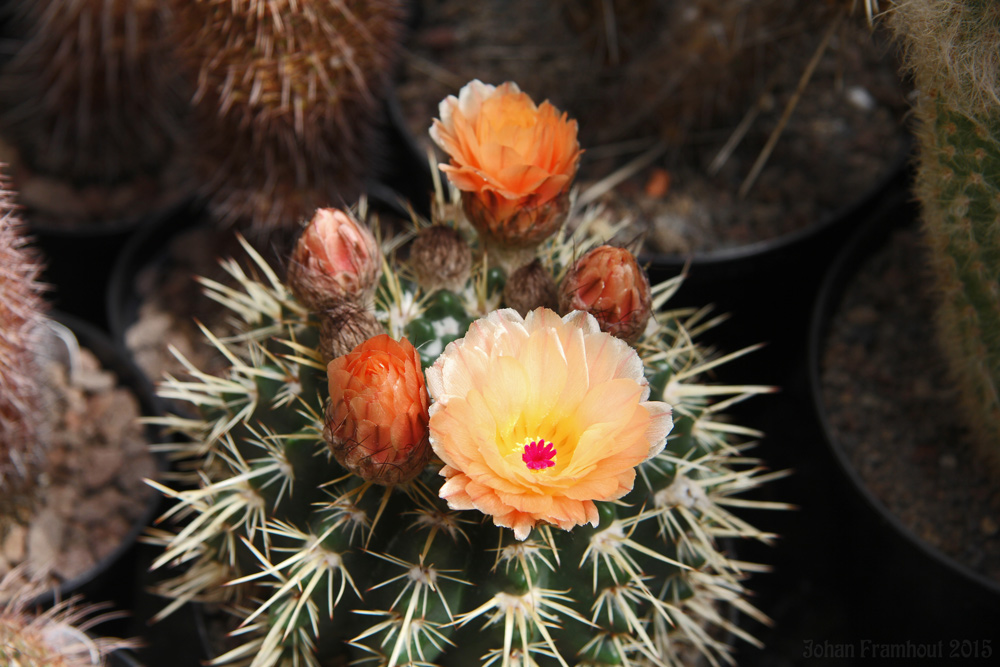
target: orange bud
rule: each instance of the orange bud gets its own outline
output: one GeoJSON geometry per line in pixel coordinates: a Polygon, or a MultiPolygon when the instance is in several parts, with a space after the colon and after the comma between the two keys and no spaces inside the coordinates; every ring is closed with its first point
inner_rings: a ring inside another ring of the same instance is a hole
{"type": "Polygon", "coordinates": [[[651,315],[652,305],[651,292],[648,278],[632,253],[622,248],[605,245],[594,248],[577,260],[564,277],[560,287],[559,301],[560,311],[566,313],[575,310],[587,311],[597,319],[602,330],[628,342],[635,342],[643,332],[651,315]]]}
{"type": "Polygon", "coordinates": [[[366,480],[388,486],[408,481],[417,475],[426,464],[431,454],[428,435],[429,401],[418,352],[407,339],[396,341],[384,333],[362,343],[349,353],[331,361],[327,367],[330,397],[326,412],[324,436],[338,462],[350,471],[366,480]]]}
{"type": "Polygon", "coordinates": [[[373,297],[381,272],[381,257],[375,238],[368,228],[343,211],[331,208],[318,209],[300,237],[293,252],[288,272],[288,283],[296,297],[312,310],[325,310],[345,301],[364,302],[373,297]]]}
{"type": "Polygon", "coordinates": [[[559,229],[567,212],[568,191],[577,169],[581,152],[577,137],[577,123],[545,101],[539,107],[511,81],[495,87],[474,79],[461,90],[458,97],[450,96],[439,105],[440,119],[435,119],[430,132],[431,138],[450,156],[450,163],[440,166],[455,187],[462,191],[465,213],[486,242],[508,248],[521,248],[536,245],[559,229]]]}

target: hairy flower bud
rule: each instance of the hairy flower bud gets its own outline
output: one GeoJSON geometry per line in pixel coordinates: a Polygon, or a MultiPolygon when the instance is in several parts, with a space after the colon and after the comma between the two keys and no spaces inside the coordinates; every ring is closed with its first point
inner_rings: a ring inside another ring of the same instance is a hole
{"type": "Polygon", "coordinates": [[[372,298],[381,274],[381,257],[375,238],[369,229],[344,211],[332,208],[318,209],[300,237],[292,254],[287,279],[290,288],[299,300],[314,311],[326,310],[346,301],[365,303],[372,298]]]}
{"type": "Polygon", "coordinates": [[[605,245],[591,250],[577,260],[564,277],[559,290],[559,312],[567,313],[574,310],[582,310],[591,313],[598,321],[602,330],[628,342],[635,342],[643,332],[651,315],[652,303],[649,280],[633,254],[626,249],[605,245]]]}
{"type": "Polygon", "coordinates": [[[362,343],[384,332],[373,311],[367,307],[350,302],[345,302],[318,313],[320,324],[320,340],[319,349],[324,363],[329,364],[333,359],[347,354],[362,343]]]}
{"type": "Polygon", "coordinates": [[[558,295],[556,283],[538,258],[515,270],[506,281],[503,292],[504,303],[515,310],[524,317],[534,309],[542,307],[554,310],[558,307],[558,295]]]}
{"type": "Polygon", "coordinates": [[[430,131],[431,138],[449,155],[450,163],[441,166],[451,183],[463,193],[463,204],[467,216],[487,244],[510,248],[524,248],[537,245],[559,229],[568,210],[568,191],[577,169],[581,152],[577,137],[577,124],[546,101],[538,106],[511,81],[495,87],[475,80],[462,88],[458,96],[448,96],[439,106],[440,119],[435,119],[430,131]]]}
{"type": "Polygon", "coordinates": [[[429,292],[444,289],[455,291],[461,291],[470,275],[472,263],[472,251],[468,243],[458,230],[444,225],[434,225],[420,230],[411,244],[409,261],[419,285],[429,292]]]}
{"type": "Polygon", "coordinates": [[[431,454],[428,435],[429,401],[418,352],[407,339],[396,341],[385,333],[363,342],[349,353],[331,361],[327,367],[330,399],[326,412],[324,436],[337,461],[348,470],[364,479],[386,486],[405,482],[416,476],[426,464],[431,454]]]}

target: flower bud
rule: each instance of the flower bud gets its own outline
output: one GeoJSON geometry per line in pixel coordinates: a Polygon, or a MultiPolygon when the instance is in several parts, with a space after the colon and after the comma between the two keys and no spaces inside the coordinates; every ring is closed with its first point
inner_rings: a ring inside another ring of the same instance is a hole
{"type": "Polygon", "coordinates": [[[318,209],[300,237],[292,254],[287,279],[290,288],[298,299],[313,311],[325,310],[345,301],[365,303],[372,298],[381,274],[381,256],[375,239],[370,230],[351,216],[337,208],[318,209]]]}
{"type": "Polygon", "coordinates": [[[626,249],[605,245],[594,248],[577,260],[564,277],[559,289],[559,307],[561,312],[566,313],[575,310],[587,311],[597,319],[602,330],[628,342],[635,342],[643,332],[651,315],[652,303],[649,281],[633,254],[626,249]]]}
{"type": "Polygon", "coordinates": [[[505,304],[523,316],[540,307],[556,310],[558,306],[558,295],[556,283],[538,258],[522,266],[513,272],[507,280],[503,292],[503,299],[505,304]]]}
{"type": "Polygon", "coordinates": [[[319,313],[320,329],[320,340],[319,349],[324,363],[328,365],[333,359],[347,354],[363,342],[385,332],[373,311],[367,307],[350,302],[346,302],[319,313]]]}
{"type": "Polygon", "coordinates": [[[431,454],[428,432],[428,397],[418,352],[407,339],[396,341],[384,333],[362,343],[349,353],[330,362],[327,368],[331,400],[326,409],[324,436],[337,461],[351,472],[369,481],[388,486],[408,481],[417,475],[425,466],[431,454]]]}
{"type": "Polygon", "coordinates": [[[462,234],[454,228],[442,225],[434,225],[420,230],[411,245],[409,261],[419,285],[429,292],[444,289],[460,292],[470,276],[472,263],[472,250],[462,234]]]}
{"type": "Polygon", "coordinates": [[[467,216],[486,244],[509,248],[525,248],[537,245],[559,229],[568,209],[568,191],[577,170],[581,151],[577,137],[577,123],[546,101],[538,106],[511,81],[495,87],[475,80],[462,88],[458,96],[449,96],[439,104],[440,119],[435,119],[429,135],[451,160],[441,166],[450,182],[462,192],[463,206],[467,216]]]}

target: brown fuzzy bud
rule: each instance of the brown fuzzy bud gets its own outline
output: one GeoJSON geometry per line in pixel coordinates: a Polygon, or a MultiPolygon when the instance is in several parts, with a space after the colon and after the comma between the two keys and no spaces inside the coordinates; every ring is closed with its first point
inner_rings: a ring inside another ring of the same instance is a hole
{"type": "Polygon", "coordinates": [[[538,258],[514,271],[507,280],[503,292],[503,298],[506,305],[525,317],[529,311],[542,307],[554,310],[558,309],[558,293],[556,283],[550,274],[542,265],[538,258]]]}
{"type": "Polygon", "coordinates": [[[366,480],[387,486],[405,482],[416,476],[426,466],[432,451],[428,440],[429,402],[419,354],[407,339],[397,341],[384,334],[364,342],[348,354],[332,360],[327,369],[330,394],[330,402],[326,410],[324,436],[337,461],[350,471],[366,480]]]}
{"type": "Polygon", "coordinates": [[[420,230],[412,243],[410,250],[410,263],[418,283],[421,287],[430,292],[442,289],[461,291],[470,275],[472,263],[472,252],[468,243],[458,230],[444,225],[434,225],[420,230]]]}
{"type": "Polygon", "coordinates": [[[313,311],[327,310],[347,301],[365,305],[372,297],[381,274],[381,255],[375,238],[368,228],[348,214],[338,209],[325,208],[318,210],[300,237],[292,254],[287,276],[288,285],[299,300],[313,311]]]}
{"type": "Polygon", "coordinates": [[[385,332],[371,310],[353,303],[347,302],[320,313],[320,351],[325,365],[334,359],[348,353],[363,342],[385,332]]]}
{"type": "Polygon", "coordinates": [[[651,315],[652,301],[648,278],[633,254],[626,249],[605,245],[594,248],[577,260],[564,277],[559,290],[559,308],[562,313],[578,310],[586,311],[595,316],[604,331],[631,343],[636,341],[643,332],[651,315]]]}

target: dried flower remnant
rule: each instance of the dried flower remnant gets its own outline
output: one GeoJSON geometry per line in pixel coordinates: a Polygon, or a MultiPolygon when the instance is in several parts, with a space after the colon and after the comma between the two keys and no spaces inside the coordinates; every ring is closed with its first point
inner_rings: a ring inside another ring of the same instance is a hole
{"type": "Polygon", "coordinates": [[[561,312],[584,310],[596,317],[602,330],[628,342],[634,342],[641,336],[651,316],[652,308],[651,290],[647,276],[631,252],[622,248],[604,245],[591,250],[576,261],[561,282],[559,293],[559,307],[561,312]]]}
{"type": "Polygon", "coordinates": [[[338,462],[350,471],[366,480],[387,486],[406,482],[418,474],[428,461],[431,452],[428,441],[428,397],[418,352],[407,339],[396,341],[384,333],[364,342],[348,354],[331,361],[327,369],[330,397],[327,409],[324,436],[338,462]]]}
{"type": "Polygon", "coordinates": [[[427,373],[428,389],[434,401],[430,410],[430,445],[445,464],[441,472],[446,479],[439,493],[453,509],[476,509],[491,516],[496,524],[511,528],[518,539],[524,540],[538,523],[552,524],[567,530],[586,523],[598,525],[596,501],[618,500],[633,488],[636,467],[661,451],[672,425],[670,405],[648,400],[650,391],[638,353],[621,340],[601,331],[595,317],[579,311],[562,318],[549,309],[537,309],[523,318],[512,309],[502,309],[474,322],[465,337],[450,344],[427,373]]]}
{"type": "Polygon", "coordinates": [[[534,247],[559,229],[568,210],[568,191],[577,169],[581,152],[577,138],[577,124],[546,101],[538,106],[511,81],[495,87],[475,80],[463,87],[458,96],[448,96],[439,106],[440,119],[435,119],[430,130],[431,138],[449,155],[450,163],[440,165],[451,183],[462,192],[466,215],[487,243],[510,248],[534,247]]]}
{"type": "Polygon", "coordinates": [[[288,270],[288,284],[297,297],[313,311],[325,310],[346,301],[365,304],[371,301],[381,273],[381,255],[375,237],[366,226],[344,211],[332,208],[318,209],[296,244],[288,270]]]}

